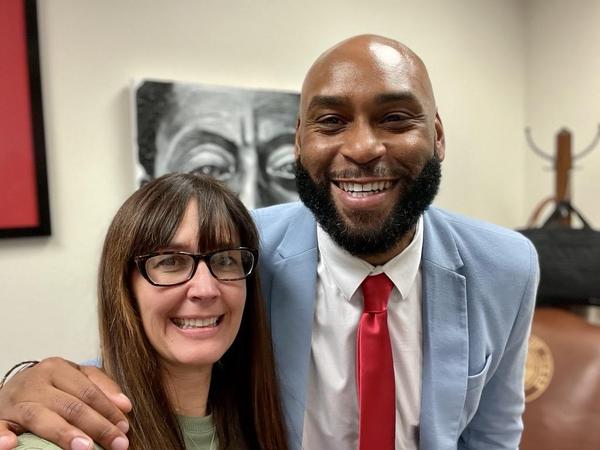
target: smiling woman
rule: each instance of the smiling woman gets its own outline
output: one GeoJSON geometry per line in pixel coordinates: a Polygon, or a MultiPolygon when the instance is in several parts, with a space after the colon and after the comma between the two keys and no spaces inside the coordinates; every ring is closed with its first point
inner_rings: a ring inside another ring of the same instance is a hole
{"type": "MultiPolygon", "coordinates": [[[[99,271],[99,315],[102,367],[119,385],[135,406],[129,416],[130,429],[127,434],[131,449],[248,449],[283,450],[287,449],[272,354],[258,278],[255,272],[258,243],[257,232],[247,210],[234,194],[218,182],[208,177],[191,174],[173,174],[161,177],[145,185],[125,202],[112,221],[105,240],[99,271]]],[[[20,449],[58,448],[32,435],[20,436],[20,449]]]]}

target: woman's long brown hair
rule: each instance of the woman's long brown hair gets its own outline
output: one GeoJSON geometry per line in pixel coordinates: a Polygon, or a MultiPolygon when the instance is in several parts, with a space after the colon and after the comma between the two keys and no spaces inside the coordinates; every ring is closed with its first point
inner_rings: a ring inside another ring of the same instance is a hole
{"type": "MultiPolygon", "coordinates": [[[[110,226],[104,243],[99,272],[99,322],[102,365],[107,374],[115,380],[134,404],[133,411],[129,414],[130,428],[128,435],[131,450],[170,449],[185,449],[174,409],[167,396],[157,354],[144,333],[138,308],[131,287],[131,275],[135,269],[132,257],[166,247],[173,238],[190,200],[196,199],[200,221],[199,251],[207,251],[236,244],[258,249],[258,234],[249,213],[237,197],[221,184],[209,178],[190,174],[170,174],[148,183],[132,195],[118,211],[110,226]]],[[[233,344],[213,368],[207,408],[212,414],[221,450],[247,449],[284,450],[288,448],[273,359],[272,348],[256,269],[247,280],[247,297],[239,332],[233,344]]]]}

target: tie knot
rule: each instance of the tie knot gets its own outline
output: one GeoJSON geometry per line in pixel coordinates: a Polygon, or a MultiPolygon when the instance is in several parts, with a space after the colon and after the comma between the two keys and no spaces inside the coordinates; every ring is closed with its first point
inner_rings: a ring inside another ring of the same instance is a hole
{"type": "Polygon", "coordinates": [[[387,276],[385,273],[381,273],[373,276],[369,276],[361,283],[364,300],[364,312],[373,313],[381,312],[386,310],[390,294],[393,287],[393,283],[387,276]]]}

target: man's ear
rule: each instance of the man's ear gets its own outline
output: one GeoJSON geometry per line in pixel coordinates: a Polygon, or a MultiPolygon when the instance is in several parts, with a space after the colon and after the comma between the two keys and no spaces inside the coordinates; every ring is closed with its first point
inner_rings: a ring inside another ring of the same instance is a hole
{"type": "Polygon", "coordinates": [[[442,122],[438,111],[436,111],[435,121],[434,125],[435,131],[435,147],[436,153],[439,159],[443,160],[445,156],[445,136],[442,122]]]}
{"type": "Polygon", "coordinates": [[[300,126],[301,122],[299,116],[296,123],[295,136],[295,144],[294,148],[295,158],[299,160],[300,154],[301,143],[300,140],[300,126]]]}

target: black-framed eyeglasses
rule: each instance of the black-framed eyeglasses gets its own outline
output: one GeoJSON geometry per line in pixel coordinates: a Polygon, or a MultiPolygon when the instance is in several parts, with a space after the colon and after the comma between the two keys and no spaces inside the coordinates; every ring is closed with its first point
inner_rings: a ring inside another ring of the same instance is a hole
{"type": "Polygon", "coordinates": [[[253,272],[258,256],[257,250],[243,247],[229,249],[222,249],[207,253],[197,254],[179,251],[167,251],[151,253],[135,257],[134,260],[142,276],[151,284],[155,286],[172,286],[185,283],[193,277],[200,261],[204,261],[213,277],[221,281],[232,281],[245,279],[253,272]]]}

